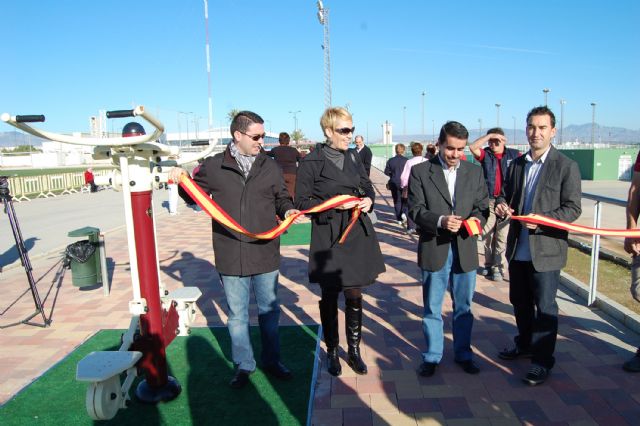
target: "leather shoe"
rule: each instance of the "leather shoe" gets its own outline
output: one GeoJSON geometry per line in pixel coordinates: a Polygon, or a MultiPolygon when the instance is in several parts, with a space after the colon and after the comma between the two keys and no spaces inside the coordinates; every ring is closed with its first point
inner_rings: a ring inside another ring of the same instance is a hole
{"type": "Polygon", "coordinates": [[[229,384],[230,387],[236,389],[240,389],[246,386],[249,382],[249,376],[252,372],[247,370],[237,369],[234,375],[229,384]]]}
{"type": "Polygon", "coordinates": [[[460,365],[464,372],[468,374],[478,374],[480,371],[479,367],[477,366],[473,360],[467,360],[465,361],[456,361],[457,364],[460,365]]]}
{"type": "Polygon", "coordinates": [[[265,367],[264,370],[265,371],[272,376],[280,380],[285,380],[283,381],[292,380],[293,376],[292,372],[285,366],[280,362],[265,367]]]}
{"type": "Polygon", "coordinates": [[[436,363],[426,362],[422,362],[418,370],[418,374],[423,377],[430,377],[434,375],[436,368],[438,364],[436,363]]]}
{"type": "Polygon", "coordinates": [[[520,358],[531,358],[532,356],[531,351],[522,349],[516,346],[510,349],[506,348],[498,353],[498,358],[505,360],[514,360],[520,358]]]}
{"type": "Polygon", "coordinates": [[[550,372],[550,370],[544,367],[533,364],[530,369],[526,375],[523,379],[523,381],[531,386],[535,386],[544,383],[548,376],[550,372]]]}

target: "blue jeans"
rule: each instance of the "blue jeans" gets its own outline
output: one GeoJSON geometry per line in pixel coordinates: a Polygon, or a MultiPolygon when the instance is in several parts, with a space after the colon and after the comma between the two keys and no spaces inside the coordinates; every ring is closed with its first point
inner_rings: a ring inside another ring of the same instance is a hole
{"type": "Polygon", "coordinates": [[[446,263],[439,271],[431,272],[422,269],[423,300],[424,310],[422,322],[427,346],[427,351],[423,353],[423,361],[438,364],[443,357],[444,343],[442,308],[445,292],[449,289],[453,302],[453,341],[455,360],[459,362],[471,360],[472,356],[471,343],[471,332],[473,324],[473,315],[471,311],[471,304],[476,282],[476,271],[462,272],[459,266],[457,249],[452,249],[453,243],[451,243],[446,263]]]}
{"type": "Polygon", "coordinates": [[[258,308],[258,317],[262,343],[261,362],[266,366],[275,365],[280,359],[279,334],[278,330],[280,311],[277,295],[277,290],[279,270],[250,276],[242,276],[220,275],[227,301],[229,314],[227,326],[230,334],[232,345],[232,359],[239,369],[254,371],[256,366],[249,334],[249,315],[250,291],[252,284],[258,308]]]}

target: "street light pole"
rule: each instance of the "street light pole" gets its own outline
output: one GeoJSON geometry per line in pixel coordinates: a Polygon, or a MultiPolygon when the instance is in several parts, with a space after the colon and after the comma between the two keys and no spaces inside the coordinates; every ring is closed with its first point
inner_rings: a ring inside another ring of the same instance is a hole
{"type": "Polygon", "coordinates": [[[406,106],[403,106],[403,134],[406,138],[406,106]]]}
{"type": "Polygon", "coordinates": [[[479,125],[479,134],[481,137],[483,129],[482,128],[482,119],[480,118],[478,119],[479,125]]]}
{"type": "Polygon", "coordinates": [[[560,100],[561,110],[560,130],[560,145],[564,144],[563,143],[563,138],[564,118],[564,106],[566,103],[567,102],[563,99],[560,100]]]}
{"type": "Polygon", "coordinates": [[[595,140],[595,120],[596,104],[597,103],[593,102],[590,104],[592,107],[592,124],[591,137],[591,141],[592,147],[593,147],[595,140]]]}
{"type": "Polygon", "coordinates": [[[332,103],[331,75],[330,58],[330,45],[329,22],[329,8],[324,8],[322,0],[317,0],[317,6],[318,10],[317,15],[319,21],[323,27],[323,43],[322,48],[324,52],[324,77],[325,99],[325,107],[327,108],[331,107],[332,103]]]}
{"type": "Polygon", "coordinates": [[[296,110],[298,111],[289,111],[290,114],[293,114],[294,122],[294,132],[296,132],[298,127],[297,124],[297,113],[301,112],[301,110],[296,110]]]}
{"type": "Polygon", "coordinates": [[[550,91],[550,89],[546,88],[544,88],[543,91],[544,95],[544,99],[545,105],[546,107],[548,104],[548,94],[550,91]]]}
{"type": "Polygon", "coordinates": [[[496,108],[496,112],[497,116],[496,127],[499,127],[500,125],[500,108],[501,104],[499,103],[497,103],[495,104],[496,108]]]}
{"type": "Polygon", "coordinates": [[[513,122],[513,139],[512,144],[516,145],[516,120],[515,116],[512,116],[513,122]]]}
{"type": "Polygon", "coordinates": [[[421,94],[422,98],[422,133],[423,139],[426,139],[425,130],[425,98],[426,92],[424,91],[423,90],[421,94]]]}

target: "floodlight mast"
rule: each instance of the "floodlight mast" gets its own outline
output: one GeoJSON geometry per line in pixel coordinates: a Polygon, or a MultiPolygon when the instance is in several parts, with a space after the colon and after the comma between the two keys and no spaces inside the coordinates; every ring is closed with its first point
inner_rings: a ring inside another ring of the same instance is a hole
{"type": "Polygon", "coordinates": [[[322,47],[324,52],[324,87],[325,107],[327,108],[331,107],[332,103],[331,73],[330,56],[330,45],[329,22],[329,8],[324,8],[322,0],[318,0],[317,3],[318,11],[317,15],[320,23],[323,27],[324,31],[323,43],[322,47]]]}
{"type": "MultiPolygon", "coordinates": [[[[128,333],[119,352],[98,352],[84,358],[78,365],[76,379],[90,382],[87,390],[86,407],[89,414],[94,420],[112,419],[120,408],[125,408],[129,399],[128,392],[138,367],[146,371],[145,378],[136,389],[137,398],[146,403],[155,403],[174,399],[181,391],[180,385],[168,372],[165,349],[178,334],[188,334],[188,326],[194,318],[191,306],[200,295],[198,288],[182,288],[179,296],[167,294],[161,286],[153,214],[152,191],[168,182],[168,173],[162,171],[162,167],[187,162],[183,161],[162,161],[161,156],[171,157],[179,155],[178,148],[154,142],[161,136],[164,130],[162,123],[146,112],[142,105],[131,110],[107,111],[107,118],[119,118],[140,116],[154,127],[155,131],[149,135],[141,134],[127,137],[103,138],[91,138],[58,134],[41,130],[19,120],[20,116],[12,116],[6,113],[1,115],[0,119],[17,128],[36,136],[55,141],[80,145],[94,145],[94,158],[111,159],[120,169],[120,175],[115,174],[109,179],[115,188],[121,187],[123,192],[125,215],[130,262],[133,298],[129,303],[129,309],[132,316],[132,328],[139,327],[139,338],[133,338],[134,332],[128,333]],[[120,376],[126,373],[124,384],[120,385],[120,376]],[[190,309],[185,309],[185,302],[190,309]]],[[[207,155],[215,147],[211,146],[196,157],[207,155]]]]}

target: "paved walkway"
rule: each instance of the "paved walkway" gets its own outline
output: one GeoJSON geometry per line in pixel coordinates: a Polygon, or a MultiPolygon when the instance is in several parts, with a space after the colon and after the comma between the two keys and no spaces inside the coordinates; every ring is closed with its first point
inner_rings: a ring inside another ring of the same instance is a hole
{"type": "MultiPolygon", "coordinates": [[[[313,424],[383,425],[472,424],[637,424],[640,417],[640,376],[623,372],[620,367],[640,342],[640,337],[599,312],[587,308],[571,294],[560,293],[560,333],[556,353],[558,362],[548,382],[536,388],[525,386],[520,379],[529,367],[526,361],[505,362],[497,360],[496,353],[509,344],[516,330],[508,297],[508,282],[496,283],[478,277],[474,308],[475,318],[472,344],[482,371],[478,376],[467,376],[453,361],[451,346],[451,302],[445,302],[445,356],[435,375],[429,379],[418,377],[415,372],[425,345],[421,329],[422,298],[415,261],[416,240],[406,235],[394,224],[390,198],[380,196],[376,206],[380,222],[376,225],[388,270],[366,291],[363,353],[369,368],[368,376],[356,376],[343,362],[343,374],[339,379],[329,376],[324,365],[320,367],[313,406],[313,424]]],[[[104,298],[101,289],[81,290],[71,285],[70,273],[57,277],[60,255],[55,253],[33,259],[35,277],[48,314],[53,322],[49,328],[20,325],[0,330],[0,403],[5,402],[101,328],[125,328],[130,320],[127,305],[131,296],[126,238],[121,228],[107,234],[107,254],[109,258],[112,293],[104,298]]],[[[163,210],[156,211],[161,278],[168,289],[196,285],[202,289],[197,326],[219,326],[225,324],[226,312],[222,290],[213,265],[209,218],[181,206],[179,216],[170,216],[163,210]]],[[[318,288],[306,281],[308,246],[282,247],[281,292],[282,324],[318,323],[318,288]]],[[[0,286],[3,295],[0,316],[2,325],[19,320],[34,310],[23,268],[13,268],[0,274],[0,286]]],[[[386,196],[385,177],[375,169],[373,178],[376,188],[386,196]]],[[[342,348],[346,348],[344,333],[341,329],[342,348]]],[[[285,362],[295,354],[283,354],[285,362]]],[[[78,219],[78,226],[87,225],[83,219],[78,219]]],[[[258,316],[253,305],[252,319],[258,316]]]]}

